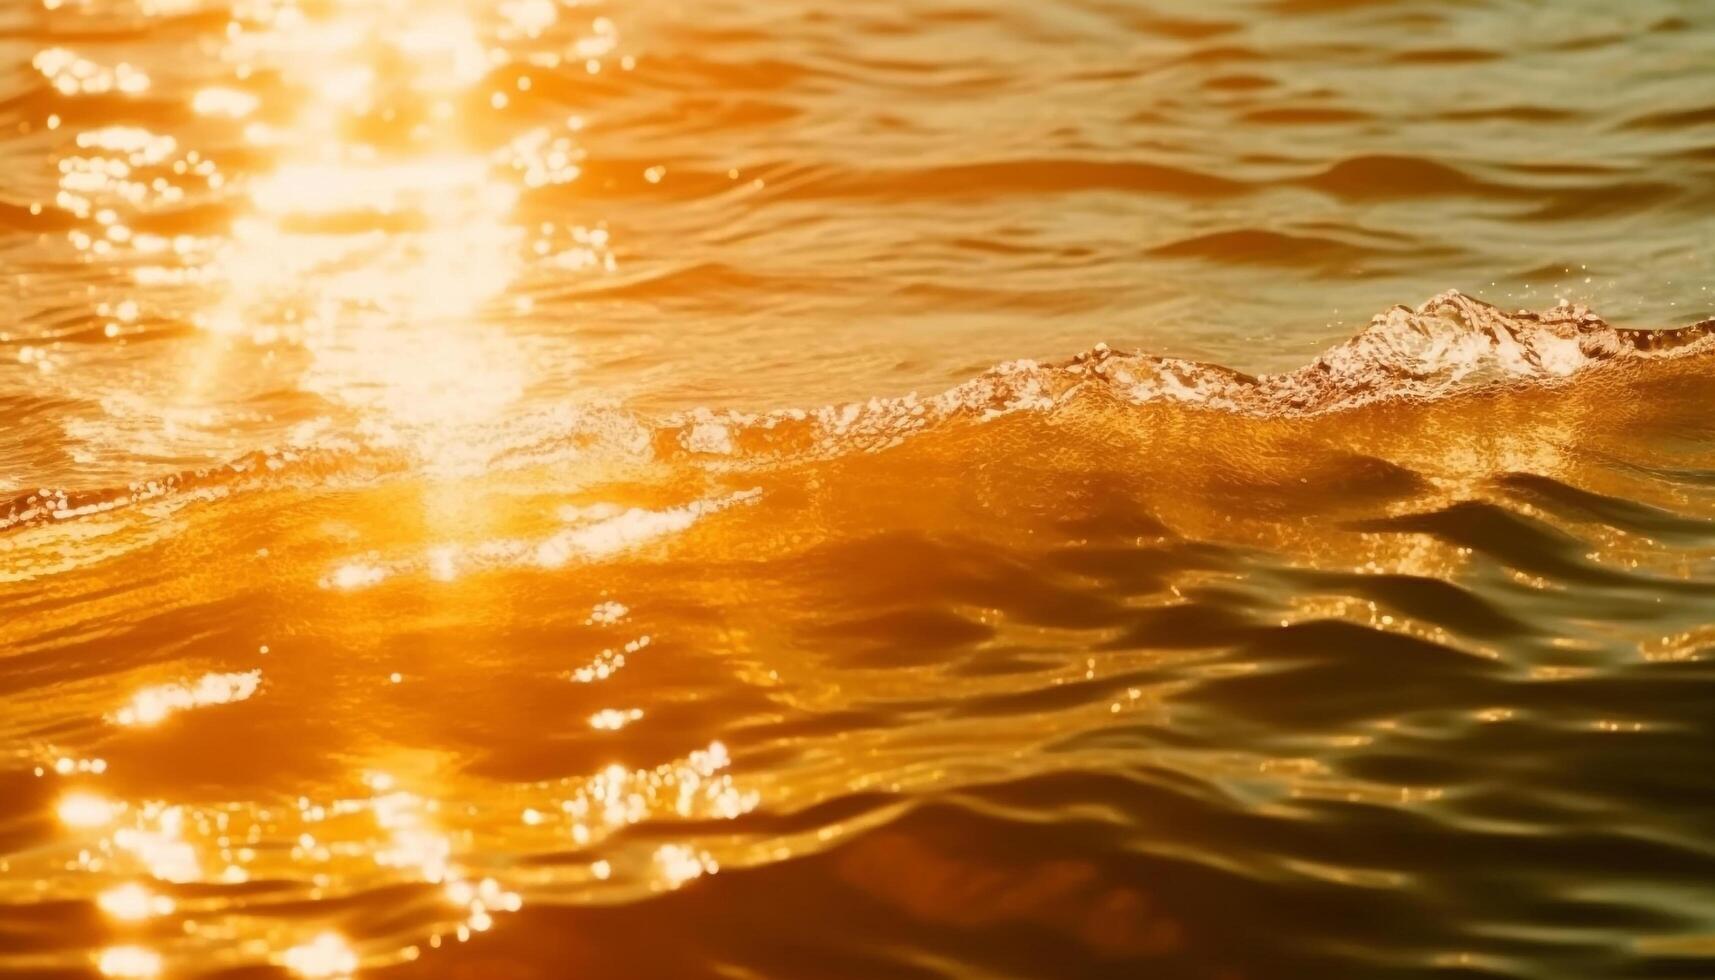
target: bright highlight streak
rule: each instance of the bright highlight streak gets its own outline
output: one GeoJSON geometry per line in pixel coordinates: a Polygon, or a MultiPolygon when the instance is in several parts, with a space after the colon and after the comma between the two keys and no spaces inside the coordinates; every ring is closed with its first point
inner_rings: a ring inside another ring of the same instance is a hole
{"type": "Polygon", "coordinates": [[[286,968],[303,977],[318,978],[345,977],[355,972],[358,966],[358,957],[341,936],[332,932],[323,932],[308,943],[293,947],[284,954],[281,961],[286,968]]]}
{"type": "Polygon", "coordinates": [[[643,715],[643,710],[634,708],[629,710],[605,709],[591,716],[589,723],[594,729],[614,731],[621,729],[631,722],[640,719],[643,715]]]}
{"type": "Polygon", "coordinates": [[[68,795],[60,801],[57,810],[58,819],[67,827],[83,829],[102,827],[112,822],[124,806],[92,793],[81,792],[68,795]]]}
{"type": "Polygon", "coordinates": [[[162,957],[157,953],[142,946],[119,946],[102,950],[97,959],[97,966],[102,975],[118,978],[151,978],[161,974],[163,967],[162,957]]]}
{"type": "Polygon", "coordinates": [[[250,115],[258,106],[260,100],[254,95],[235,89],[219,87],[211,87],[197,91],[192,101],[193,110],[200,115],[240,118],[250,115]]]}
{"type": "Polygon", "coordinates": [[[98,906],[111,917],[124,921],[138,921],[153,917],[171,914],[176,906],[171,898],[156,894],[139,883],[128,883],[103,892],[97,899],[98,906]]]}
{"type": "Polygon", "coordinates": [[[177,683],[145,688],[137,693],[130,704],[111,716],[111,720],[120,725],[155,725],[174,712],[212,705],[226,704],[246,700],[255,694],[261,683],[261,670],[239,673],[210,673],[189,684],[177,683]]]}

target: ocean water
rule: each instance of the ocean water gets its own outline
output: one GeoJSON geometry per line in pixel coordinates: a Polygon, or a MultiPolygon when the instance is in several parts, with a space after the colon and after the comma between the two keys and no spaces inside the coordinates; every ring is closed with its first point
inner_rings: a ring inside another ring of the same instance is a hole
{"type": "Polygon", "coordinates": [[[1715,7],[1698,0],[1154,0],[604,3],[541,0],[13,0],[0,7],[0,967],[4,977],[635,977],[1706,978],[1715,975],[1715,182],[1715,7]]]}

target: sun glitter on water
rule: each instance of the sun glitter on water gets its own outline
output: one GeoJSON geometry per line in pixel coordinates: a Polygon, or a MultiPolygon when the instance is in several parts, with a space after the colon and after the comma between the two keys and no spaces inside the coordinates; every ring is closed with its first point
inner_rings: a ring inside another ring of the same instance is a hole
{"type": "MultiPolygon", "coordinates": [[[[455,0],[250,0],[234,7],[220,56],[227,78],[198,86],[188,105],[208,132],[225,134],[206,150],[145,125],[109,125],[76,132],[58,161],[57,208],[76,221],[64,241],[85,262],[121,265],[130,279],[99,304],[106,339],[121,343],[160,319],[185,322],[201,336],[173,391],[131,393],[107,407],[136,417],[138,429],[178,434],[181,424],[217,429],[234,367],[265,351],[260,388],[273,384],[318,398],[372,447],[402,451],[426,472],[480,469],[490,452],[490,429],[513,410],[534,380],[528,346],[496,321],[530,307],[528,296],[510,297],[527,262],[575,270],[614,268],[605,228],[519,220],[521,196],[571,183],[580,177],[579,116],[516,113],[511,100],[530,89],[530,72],[570,62],[593,65],[614,48],[615,27],[601,17],[572,45],[542,39],[563,8],[542,0],[485,4],[455,0]],[[154,212],[201,207],[227,216],[218,226],[157,230],[154,212]]],[[[55,805],[60,827],[81,842],[77,869],[108,878],[94,904],[120,928],[187,914],[173,886],[242,883],[304,865],[345,869],[355,858],[330,843],[380,833],[357,863],[438,888],[449,911],[422,938],[429,948],[468,940],[524,905],[519,891],[461,868],[430,779],[407,791],[392,773],[370,772],[366,797],[299,801],[289,812],[122,801],[87,788],[68,792],[55,805]],[[272,854],[270,840],[289,838],[289,853],[272,854]]],[[[173,730],[182,714],[246,701],[263,692],[263,671],[254,668],[167,679],[138,688],[104,719],[116,728],[173,730]]],[[[301,977],[348,977],[361,967],[416,959],[426,948],[414,942],[379,949],[330,930],[269,929],[252,944],[274,965],[301,977]]],[[[66,47],[41,50],[32,66],[66,96],[139,97],[152,89],[151,74],[129,63],[102,64],[66,47]]],[[[592,780],[609,829],[638,821],[659,807],[653,796],[606,794],[664,779],[688,793],[726,764],[696,753],[680,767],[640,773],[615,767],[592,780]]],[[[155,977],[171,971],[171,946],[126,942],[95,952],[92,965],[107,977],[155,977]]],[[[588,796],[525,808],[574,820],[578,840],[591,839],[588,796]]],[[[26,347],[19,358],[47,376],[59,366],[52,349],[26,347]]],[[[68,757],[52,767],[63,776],[99,772],[68,757]]],[[[660,873],[682,880],[692,858],[679,858],[660,873]]],[[[326,870],[315,875],[317,892],[340,877],[326,870]]],[[[605,861],[589,875],[603,881],[613,872],[605,861]]],[[[734,794],[729,781],[717,779],[710,792],[734,794]]],[[[615,729],[636,715],[614,710],[615,729]]],[[[431,491],[424,507],[445,509],[431,491]]]]}
{"type": "Polygon", "coordinates": [[[248,140],[276,155],[276,167],[249,187],[250,208],[213,257],[224,299],[203,320],[209,330],[267,341],[287,336],[312,354],[302,387],[362,412],[380,438],[400,441],[426,459],[451,463],[473,427],[494,419],[520,398],[528,379],[521,352],[482,322],[484,307],[502,295],[519,272],[525,237],[511,219],[520,193],[495,153],[471,147],[469,106],[481,104],[477,86],[506,55],[483,48],[479,26],[456,5],[388,4],[351,5],[320,22],[287,7],[250,47],[258,57],[291,52],[288,71],[305,96],[295,116],[279,124],[247,129],[248,140]],[[415,119],[401,137],[390,124],[402,118],[415,119]]]}
{"type": "MultiPolygon", "coordinates": [[[[430,467],[470,470],[486,460],[489,427],[519,403],[534,380],[528,344],[496,323],[531,304],[527,296],[507,298],[526,263],[548,261],[563,269],[613,266],[605,229],[518,221],[521,194],[570,183],[580,176],[579,117],[510,113],[508,94],[528,90],[531,72],[612,49],[615,28],[603,18],[573,46],[539,40],[562,14],[553,2],[479,4],[449,0],[353,0],[328,4],[257,0],[235,8],[221,58],[230,78],[198,88],[190,107],[230,142],[205,152],[143,126],[113,126],[77,133],[76,150],[61,157],[57,207],[79,219],[66,241],[91,261],[125,262],[137,287],[190,287],[195,300],[183,308],[142,309],[124,292],[108,304],[107,336],[121,341],[150,318],[187,319],[207,337],[199,356],[187,363],[178,389],[125,406],[131,413],[162,418],[170,435],[190,405],[201,428],[219,427],[221,393],[233,385],[234,345],[268,351],[265,368],[356,424],[371,445],[405,450],[430,467]],[[225,229],[168,234],[148,229],[152,210],[214,206],[232,213],[225,229]],[[262,161],[231,171],[228,158],[262,161]]],[[[64,47],[38,53],[36,70],[68,94],[141,94],[152,84],[146,72],[128,64],[100,65],[64,47]]],[[[59,361],[48,349],[27,348],[19,357],[50,374],[59,361]]]]}

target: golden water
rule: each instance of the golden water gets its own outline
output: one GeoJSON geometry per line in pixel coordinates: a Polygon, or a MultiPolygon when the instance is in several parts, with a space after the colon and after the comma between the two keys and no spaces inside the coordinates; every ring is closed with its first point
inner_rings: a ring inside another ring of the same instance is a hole
{"type": "Polygon", "coordinates": [[[1715,332],[1706,263],[1715,237],[1715,9],[1685,1],[1341,0],[578,3],[550,0],[17,0],[0,17],[0,975],[612,977],[1703,977],[1715,972],[1715,332]]]}

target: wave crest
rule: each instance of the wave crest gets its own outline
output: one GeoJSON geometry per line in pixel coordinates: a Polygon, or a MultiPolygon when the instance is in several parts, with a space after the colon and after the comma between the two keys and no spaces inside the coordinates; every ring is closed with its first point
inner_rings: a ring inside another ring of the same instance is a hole
{"type": "Polygon", "coordinates": [[[1049,411],[1075,398],[1100,393],[1135,405],[1170,402],[1259,417],[1304,416],[1346,411],[1379,402],[1435,400],[1499,385],[1556,383],[1607,363],[1677,358],[1715,352],[1715,319],[1672,330],[1652,331],[1615,328],[1584,306],[1564,305],[1547,310],[1510,313],[1459,292],[1449,290],[1415,309],[1399,306],[1377,315],[1363,331],[1293,372],[1253,376],[1221,365],[1112,349],[1103,343],[1060,364],[1010,361],[929,399],[913,395],[823,408],[756,414],[700,410],[663,419],[656,433],[672,435],[680,448],[695,453],[729,455],[779,449],[796,441],[800,450],[858,451],[885,448],[936,423],[962,418],[984,421],[1020,411],[1049,411]]]}
{"type": "MultiPolygon", "coordinates": [[[[1566,383],[1604,365],[1680,359],[1715,352],[1715,319],[1660,332],[1617,328],[1579,304],[1511,313],[1452,290],[1416,308],[1397,306],[1378,315],[1357,335],[1290,373],[1251,375],[1220,365],[1112,349],[1104,344],[1059,363],[1008,361],[938,395],[882,398],[825,407],[753,413],[699,409],[651,418],[616,408],[558,408],[518,419],[516,433],[503,433],[494,443],[502,447],[472,471],[519,468],[574,458],[752,467],[886,450],[928,430],[961,421],[981,423],[1017,413],[1052,412],[1076,400],[1098,398],[1131,406],[1169,404],[1258,418],[1304,417],[1348,411],[1380,403],[1434,401],[1480,390],[1566,383]]],[[[347,440],[247,454],[226,466],[183,473],[116,489],[33,491],[11,500],[0,514],[0,531],[101,513],[192,491],[201,496],[222,496],[239,482],[265,479],[284,469],[314,478],[358,468],[380,475],[418,469],[393,446],[347,440]]]]}

